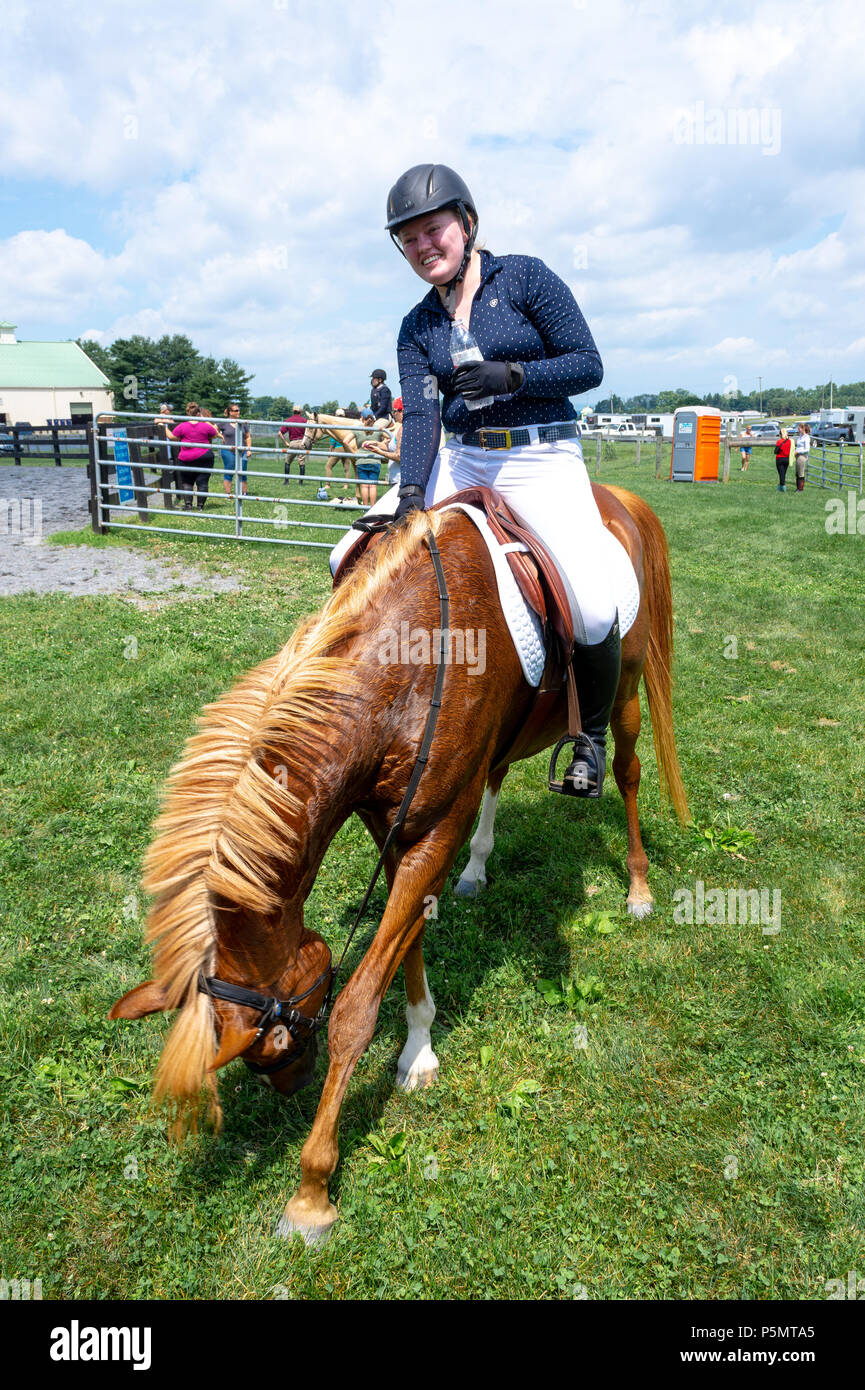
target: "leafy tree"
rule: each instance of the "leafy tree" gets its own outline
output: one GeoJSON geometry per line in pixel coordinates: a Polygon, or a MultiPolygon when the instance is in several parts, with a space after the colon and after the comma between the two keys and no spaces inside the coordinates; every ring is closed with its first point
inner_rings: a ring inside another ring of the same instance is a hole
{"type": "Polygon", "coordinates": [[[673,391],[664,391],[659,394],[657,400],[657,413],[670,413],[682,406],[703,403],[702,398],[692,393],[682,386],[673,391]]]}
{"type": "Polygon", "coordinates": [[[186,335],[163,335],[153,346],[153,363],[155,371],[158,399],[156,405],[166,400],[175,409],[181,411],[191,397],[189,390],[190,380],[201,355],[186,335]]]}
{"type": "Polygon", "coordinates": [[[116,339],[110,349],[111,371],[115,409],[129,411],[156,411],[161,398],[159,388],[159,372],[153,341],[140,334],[127,339],[116,339]]]}
{"type": "Polygon", "coordinates": [[[219,413],[222,414],[230,401],[239,404],[242,415],[248,415],[250,411],[250,400],[248,388],[253,377],[242,369],[236,361],[227,358],[222,360],[219,366],[220,383],[222,388],[223,398],[219,413]]]}
{"type": "Polygon", "coordinates": [[[93,340],[76,339],[77,343],[98,368],[111,378],[112,374],[112,365],[109,350],[93,340]]]}

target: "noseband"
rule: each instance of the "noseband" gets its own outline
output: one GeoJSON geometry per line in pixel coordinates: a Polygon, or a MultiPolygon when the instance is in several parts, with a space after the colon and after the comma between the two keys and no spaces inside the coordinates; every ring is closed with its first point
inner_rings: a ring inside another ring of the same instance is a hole
{"type": "Polygon", "coordinates": [[[295,1062],[303,1055],[316,1034],[324,1024],[332,993],[332,984],[335,973],[331,954],[328,948],[329,964],[310,988],[301,994],[284,999],[263,994],[215,977],[199,977],[198,990],[218,1000],[256,1009],[259,1014],[258,1029],[253,1043],[258,1041],[270,1028],[279,1023],[287,1029],[296,1046],[286,1057],[266,1066],[243,1059],[249,1069],[259,1074],[267,1074],[278,1071],[295,1062]],[[327,979],[329,986],[325,998],[317,1014],[313,1017],[304,1014],[296,1007],[316,991],[327,979]]]}

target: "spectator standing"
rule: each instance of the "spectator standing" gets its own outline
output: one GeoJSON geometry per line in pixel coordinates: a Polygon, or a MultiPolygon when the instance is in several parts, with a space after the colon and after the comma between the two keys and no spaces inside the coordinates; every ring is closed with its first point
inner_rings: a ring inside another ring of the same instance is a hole
{"type": "Polygon", "coordinates": [[[223,439],[220,431],[205,418],[200,418],[204,413],[197,402],[189,402],[186,406],[185,415],[193,417],[171,428],[165,427],[169,438],[181,441],[182,446],[179,452],[179,472],[186,475],[184,510],[193,510],[194,489],[198,488],[197,506],[200,511],[205,507],[213,462],[213,452],[208,446],[214,438],[223,439]]]}
{"type": "MultiPolygon", "coordinates": [[[[747,471],[751,456],[751,446],[747,446],[743,445],[740,450],[741,460],[742,460],[741,471],[747,471]]],[[[753,436],[750,424],[748,424],[743,433],[745,438],[752,438],[753,436]]]]}
{"type": "Polygon", "coordinates": [[[182,483],[179,471],[175,471],[171,445],[168,441],[167,429],[174,425],[174,421],[169,402],[162,402],[160,406],[160,414],[153,420],[155,436],[166,441],[156,456],[163,458],[162,472],[156,490],[170,495],[172,486],[176,487],[178,496],[182,487],[182,483]]]}
{"type": "Polygon", "coordinates": [[[786,491],[786,475],[790,460],[791,442],[786,428],[781,427],[780,436],[774,451],[779,479],[778,490],[782,492],[786,491]]]}
{"type": "MultiPolygon", "coordinates": [[[[357,476],[360,483],[360,503],[368,508],[374,505],[377,499],[377,488],[381,466],[377,458],[367,456],[357,460],[356,465],[357,476]]],[[[369,451],[376,455],[381,450],[380,437],[376,438],[366,433],[356,432],[356,438],[363,449],[369,449],[370,444],[375,446],[369,451]]],[[[373,410],[366,408],[361,411],[361,422],[368,427],[374,424],[373,410]]]]}
{"type": "Polygon", "coordinates": [[[375,369],[371,376],[370,407],[376,421],[390,419],[392,411],[392,393],[386,384],[386,372],[382,369],[375,369]]]}
{"type": "Polygon", "coordinates": [[[229,404],[226,408],[227,419],[222,431],[225,447],[221,448],[220,452],[224,470],[223,479],[225,493],[231,495],[231,482],[235,475],[235,446],[238,441],[238,431],[242,432],[243,451],[241,457],[242,494],[247,496],[247,479],[248,465],[251,449],[251,431],[248,424],[240,425],[240,407],[236,404],[229,404]]]}
{"type": "MultiPolygon", "coordinates": [[[[290,452],[291,446],[296,445],[303,439],[307,425],[307,417],[296,405],[293,413],[287,418],[278,433],[282,444],[286,452],[284,474],[284,486],[289,482],[291,462],[294,455],[290,452]]],[[[309,454],[297,454],[299,477],[299,485],[303,486],[306,463],[309,454]]]]}
{"type": "Polygon", "coordinates": [[[378,454],[388,462],[388,487],[399,485],[401,480],[400,459],[403,413],[403,404],[402,397],[398,397],[393,403],[392,411],[394,420],[392,427],[384,432],[385,436],[383,441],[368,440],[362,445],[365,449],[378,454]]]}
{"type": "Polygon", "coordinates": [[[809,423],[799,422],[798,431],[795,441],[795,465],[796,489],[800,492],[804,490],[805,480],[811,444],[810,427],[809,423]]]}

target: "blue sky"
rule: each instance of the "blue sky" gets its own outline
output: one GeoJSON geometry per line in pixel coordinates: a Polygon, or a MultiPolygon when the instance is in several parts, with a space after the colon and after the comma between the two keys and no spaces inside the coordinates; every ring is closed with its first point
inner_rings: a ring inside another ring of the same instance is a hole
{"type": "Polygon", "coordinates": [[[6,71],[16,76],[0,111],[0,317],[16,322],[22,339],[186,332],[204,352],[236,358],[256,375],[252,390],[311,400],[364,398],[372,365],[396,375],[395,341],[401,317],[424,292],[382,231],[387,191],[403,168],[430,159],[450,164],[464,175],[479,205],[481,239],[493,252],[538,254],[571,285],[594,333],[606,370],[602,394],[626,395],[681,385],[706,390],[865,378],[865,130],[861,72],[865,11],[858,1],[672,5],[663,0],[562,0],[539,9],[519,0],[482,4],[301,5],[294,0],[144,0],[131,7],[4,0],[6,71]]]}

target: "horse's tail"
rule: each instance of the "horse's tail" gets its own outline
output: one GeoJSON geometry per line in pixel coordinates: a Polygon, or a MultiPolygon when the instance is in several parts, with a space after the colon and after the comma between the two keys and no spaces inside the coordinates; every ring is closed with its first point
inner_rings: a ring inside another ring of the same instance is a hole
{"type": "Polygon", "coordinates": [[[647,602],[649,606],[650,631],[643,675],[647,694],[662,792],[669,797],[681,823],[685,824],[690,817],[676,746],[672,710],[673,612],[668,546],[663,528],[656,514],[642,498],[620,488],[605,485],[625,507],[637,526],[642,540],[647,602]]]}

